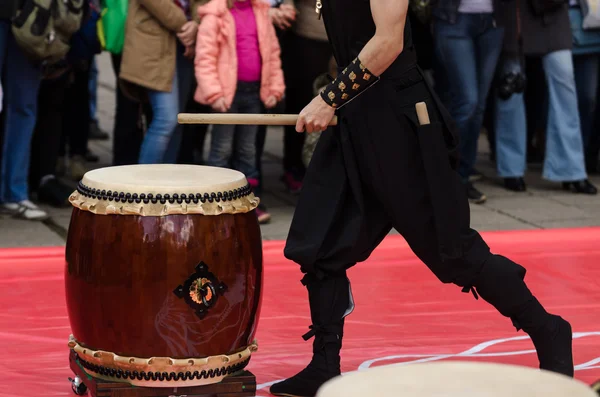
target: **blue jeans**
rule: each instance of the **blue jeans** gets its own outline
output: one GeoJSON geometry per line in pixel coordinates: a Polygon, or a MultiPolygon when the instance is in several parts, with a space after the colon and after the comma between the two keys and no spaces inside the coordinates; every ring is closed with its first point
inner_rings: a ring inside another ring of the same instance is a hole
{"type": "MultiPolygon", "coordinates": [[[[573,64],[571,50],[562,50],[545,55],[542,60],[548,87],[548,101],[549,107],[546,134],[546,146],[543,176],[547,180],[557,182],[582,180],[587,178],[584,163],[584,156],[573,64]]],[[[513,94],[507,101],[496,97],[495,106],[495,119],[497,162],[497,171],[500,177],[523,177],[526,169],[527,124],[523,94],[513,94]]],[[[503,70],[521,70],[518,60],[504,62],[503,70]]]]}
{"type": "Polygon", "coordinates": [[[6,107],[2,110],[5,112],[4,139],[0,180],[0,202],[9,203],[19,202],[28,199],[28,177],[30,160],[31,142],[36,122],[37,108],[37,97],[41,81],[41,70],[27,59],[24,53],[17,44],[11,31],[10,22],[6,20],[0,20],[0,76],[3,76],[3,88],[6,107]]]}
{"type": "MultiPolygon", "coordinates": [[[[194,72],[194,63],[193,59],[189,59],[184,57],[185,46],[178,42],[177,61],[177,72],[179,95],[179,112],[183,112],[185,109],[190,98],[191,91],[194,86],[194,81],[195,77],[194,72]]],[[[164,160],[165,163],[177,163],[179,153],[183,134],[183,125],[177,125],[168,144],[164,160]]]]}
{"type": "Polygon", "coordinates": [[[581,129],[586,158],[586,162],[591,163],[598,161],[598,156],[596,152],[597,143],[600,142],[600,132],[597,128],[596,120],[597,116],[598,106],[600,102],[600,91],[598,88],[600,73],[600,54],[587,54],[583,55],[574,55],[574,61],[575,79],[578,97],[579,112],[581,123],[581,129]]]}
{"type": "MultiPolygon", "coordinates": [[[[208,162],[209,166],[228,168],[231,167],[245,174],[248,179],[258,179],[258,172],[256,166],[256,135],[259,127],[255,125],[214,125],[211,134],[211,145],[208,162]]],[[[248,83],[238,82],[238,88],[230,109],[229,113],[261,113],[262,105],[259,93],[259,83],[248,83]]]]}
{"type": "Polygon", "coordinates": [[[467,14],[459,13],[455,24],[440,20],[436,20],[434,24],[435,57],[436,61],[435,70],[442,75],[443,87],[445,91],[441,96],[444,100],[445,104],[456,123],[460,136],[460,153],[461,161],[458,171],[465,182],[473,172],[477,156],[478,140],[483,121],[487,98],[501,50],[505,29],[496,27],[492,14],[467,14]]]}
{"type": "Polygon", "coordinates": [[[165,157],[169,143],[178,124],[177,117],[179,110],[179,96],[178,75],[177,70],[175,72],[171,91],[167,92],[152,90],[148,90],[148,94],[152,110],[152,120],[147,130],[140,149],[139,164],[156,164],[165,163],[165,157]]]}

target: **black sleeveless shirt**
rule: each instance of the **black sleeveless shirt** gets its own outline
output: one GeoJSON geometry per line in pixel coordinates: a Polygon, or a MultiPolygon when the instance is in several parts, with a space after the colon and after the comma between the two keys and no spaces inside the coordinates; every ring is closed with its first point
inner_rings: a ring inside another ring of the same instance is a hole
{"type": "MultiPolygon", "coordinates": [[[[369,0],[322,0],[322,16],[335,58],[340,69],[346,66],[355,59],[366,44],[375,35],[376,27],[371,12],[369,0]]],[[[403,51],[386,72],[387,75],[396,75],[416,66],[416,54],[413,47],[411,28],[407,16],[404,32],[404,47],[403,51]]]]}

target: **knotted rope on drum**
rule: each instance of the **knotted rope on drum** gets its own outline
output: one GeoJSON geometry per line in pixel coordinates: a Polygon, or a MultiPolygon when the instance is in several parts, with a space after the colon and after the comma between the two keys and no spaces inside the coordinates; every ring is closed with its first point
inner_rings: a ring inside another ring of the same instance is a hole
{"type": "Polygon", "coordinates": [[[77,361],[86,372],[91,376],[110,381],[122,381],[137,386],[168,387],[176,387],[199,386],[219,382],[224,377],[240,372],[248,365],[252,353],[258,349],[256,341],[241,351],[233,354],[196,358],[189,358],[177,359],[166,357],[160,357],[144,358],[119,356],[110,352],[93,350],[82,346],[72,335],[69,341],[69,347],[76,353],[77,361]]]}

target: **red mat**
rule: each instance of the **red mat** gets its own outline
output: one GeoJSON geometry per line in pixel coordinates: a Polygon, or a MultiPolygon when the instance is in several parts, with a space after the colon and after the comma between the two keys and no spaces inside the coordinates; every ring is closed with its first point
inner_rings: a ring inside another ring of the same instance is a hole
{"type": "MultiPolygon", "coordinates": [[[[536,366],[537,360],[530,340],[521,332],[516,333],[509,320],[501,316],[488,304],[460,291],[456,286],[440,284],[412,254],[401,237],[389,236],[367,262],[360,264],[350,272],[356,303],[355,312],[348,318],[342,358],[344,372],[380,365],[438,360],[463,360],[486,361],[536,366]]],[[[63,271],[63,248],[0,249],[0,353],[0,396],[73,396],[67,378],[72,375],[68,367],[67,339],[70,333],[64,298],[63,271]]],[[[509,256],[527,268],[529,286],[550,311],[561,314],[572,323],[574,331],[574,354],[577,378],[589,384],[600,378],[600,228],[483,233],[494,251],[509,256]]],[[[265,291],[258,335],[259,349],[248,367],[257,375],[260,386],[259,396],[268,396],[267,385],[300,371],[310,357],[311,344],[300,339],[310,323],[305,290],[299,282],[301,276],[296,265],[285,260],[282,254],[283,242],[264,242],[265,291]]]]}

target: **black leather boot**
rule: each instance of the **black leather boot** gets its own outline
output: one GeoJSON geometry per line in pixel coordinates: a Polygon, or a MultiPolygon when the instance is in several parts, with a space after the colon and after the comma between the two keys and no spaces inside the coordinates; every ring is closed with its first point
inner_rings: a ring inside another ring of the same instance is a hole
{"type": "Polygon", "coordinates": [[[529,335],[536,349],[541,369],[555,372],[572,377],[574,372],[572,352],[572,329],[569,323],[561,317],[548,313],[536,298],[531,293],[524,281],[526,270],[522,267],[506,258],[498,255],[491,255],[484,265],[482,270],[473,283],[473,287],[482,298],[492,305],[503,315],[511,319],[517,330],[522,329],[529,335]]]}
{"type": "Polygon", "coordinates": [[[277,396],[298,397],[314,397],[318,389],[327,381],[341,374],[340,363],[340,352],[342,345],[344,318],[353,307],[348,278],[344,276],[327,277],[321,280],[308,274],[302,281],[308,291],[312,324],[308,333],[302,337],[306,340],[315,337],[313,344],[313,358],[306,368],[294,376],[270,387],[270,393],[277,396]]]}

